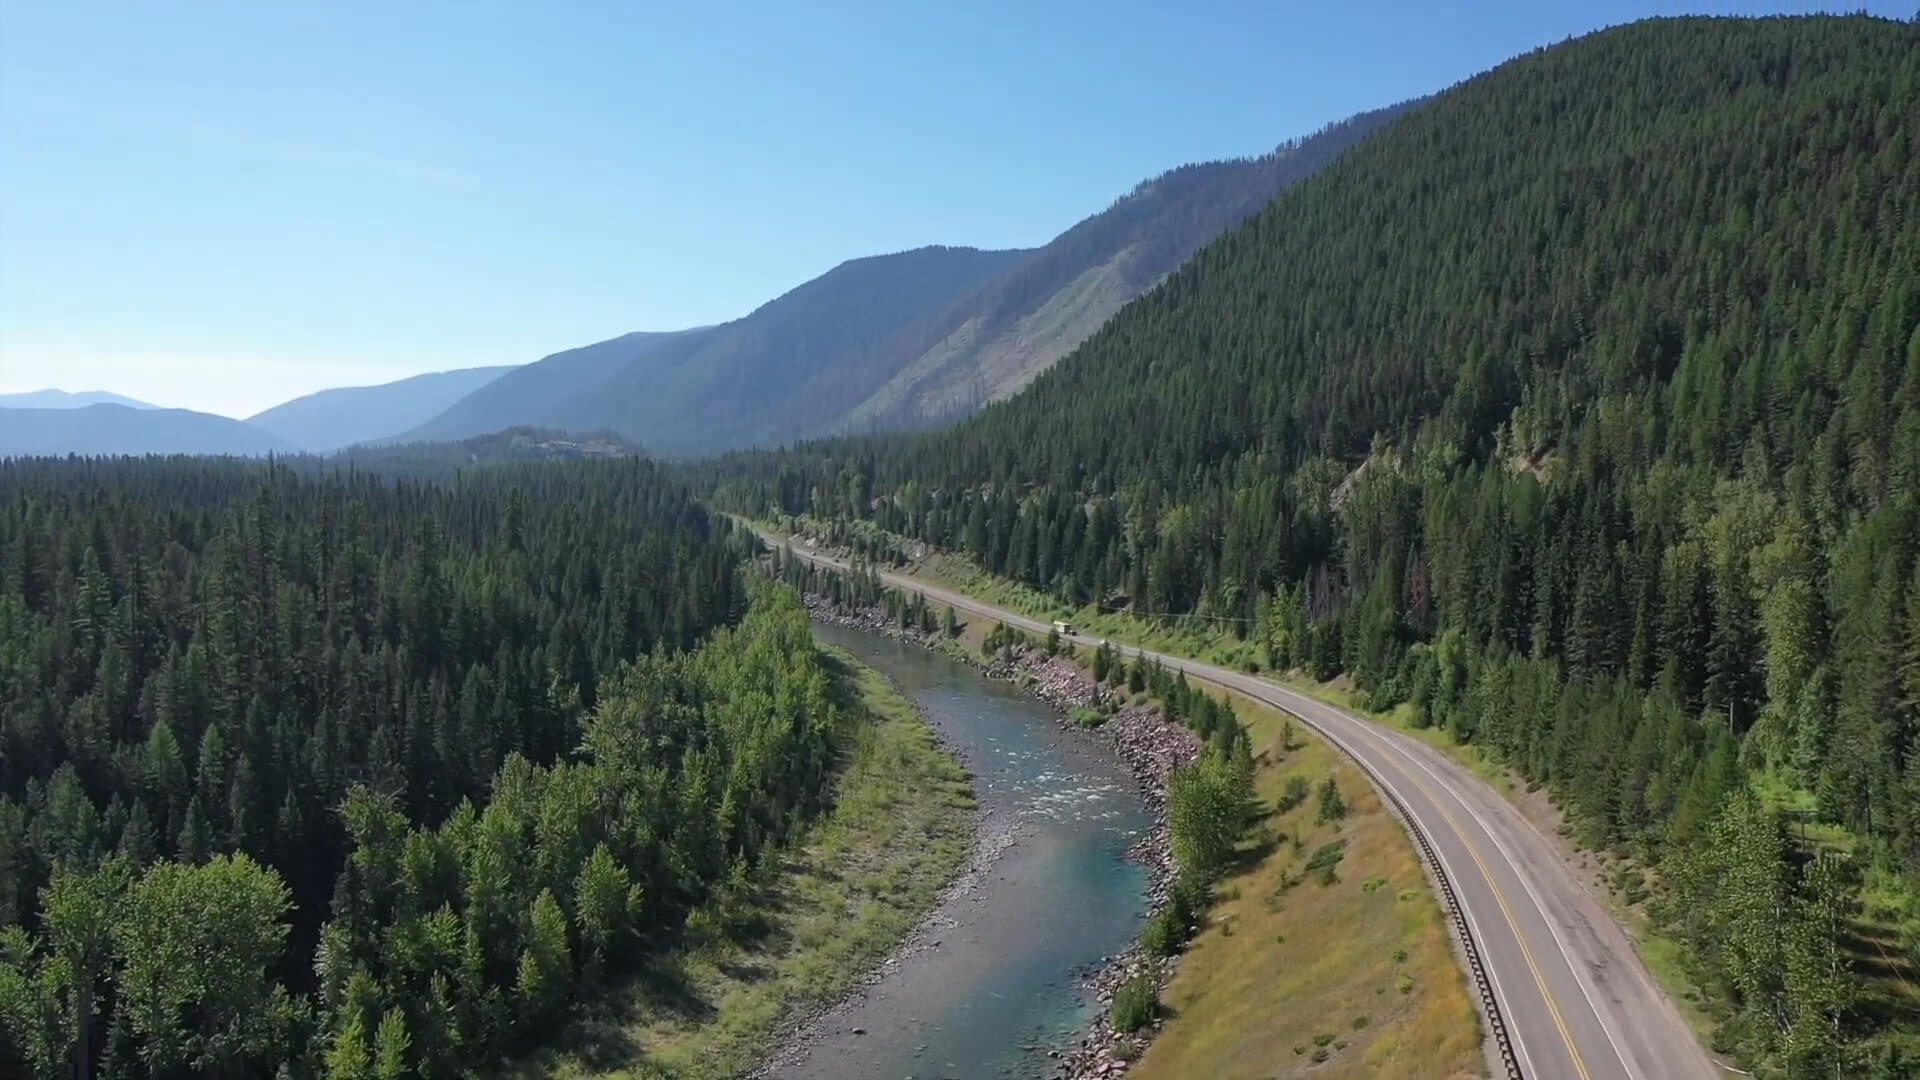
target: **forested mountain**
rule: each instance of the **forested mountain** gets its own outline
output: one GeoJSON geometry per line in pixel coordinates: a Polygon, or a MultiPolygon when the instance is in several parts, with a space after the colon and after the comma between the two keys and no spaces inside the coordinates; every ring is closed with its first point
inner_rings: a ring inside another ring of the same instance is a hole
{"type": "Polygon", "coordinates": [[[295,451],[294,445],[268,432],[227,417],[181,409],[135,408],[117,404],[96,404],[79,407],[47,408],[13,408],[0,410],[0,457],[34,455],[94,455],[198,454],[254,456],[295,451]]]}
{"type": "Polygon", "coordinates": [[[511,365],[465,369],[425,374],[378,385],[328,389],[285,402],[249,418],[247,423],[273,434],[306,451],[327,452],[359,443],[401,435],[436,417],[465,396],[514,369],[511,365]]]}
{"type": "Polygon", "coordinates": [[[544,1035],[582,993],[641,959],[697,905],[745,874],[818,804],[834,753],[837,713],[797,598],[771,585],[750,597],[738,564],[743,542],[644,459],[513,466],[468,472],[451,486],[369,473],[182,458],[166,460],[0,462],[0,1075],[44,1077],[456,1077],[544,1035]]]}
{"type": "Polygon", "coordinates": [[[1359,114],[1287,143],[1260,157],[1185,165],[1154,177],[1005,270],[927,324],[914,327],[891,346],[897,371],[884,386],[851,408],[834,426],[846,431],[906,428],[963,415],[1016,392],[1100,327],[1128,301],[1142,293],[1226,229],[1241,222],[1290,185],[1318,171],[1347,148],[1418,102],[1410,102],[1359,114]]]}
{"type": "Polygon", "coordinates": [[[936,246],[849,261],[731,323],[674,336],[635,335],[548,358],[485,388],[406,436],[409,441],[461,437],[513,425],[617,432],[661,452],[680,455],[786,442],[833,432],[911,427],[966,414],[1019,389],[1204,244],[1413,104],[1359,114],[1259,157],[1184,166],[1155,177],[1036,251],[998,251],[936,246]]]}
{"type": "MultiPolygon", "coordinates": [[[[644,453],[643,448],[608,432],[580,434],[528,427],[518,427],[481,436],[452,441],[355,446],[326,459],[314,459],[312,463],[328,468],[342,464],[441,480],[449,479],[461,469],[502,464],[627,457],[644,453]]],[[[294,464],[302,467],[310,463],[302,460],[294,464]]]]}
{"type": "Polygon", "coordinates": [[[140,409],[156,408],[152,404],[104,391],[69,392],[57,389],[47,389],[37,391],[0,394],[0,409],[77,409],[96,404],[113,404],[140,409]]]}
{"type": "Polygon", "coordinates": [[[785,441],[818,431],[895,372],[900,354],[895,342],[1027,254],[1022,251],[983,251],[971,248],[931,247],[849,261],[768,303],[746,317],[714,329],[693,348],[675,354],[670,350],[636,361],[599,386],[579,395],[545,420],[551,427],[615,430],[661,451],[688,452],[785,441]]]}
{"type": "Polygon", "coordinates": [[[665,452],[684,452],[782,440],[817,431],[892,374],[886,346],[902,328],[927,320],[1024,253],[930,247],[850,261],[727,324],[670,335],[635,335],[548,358],[478,392],[406,437],[411,441],[464,436],[518,424],[575,431],[608,430],[665,452]]]}
{"type": "Polygon", "coordinates": [[[873,519],[889,530],[969,552],[990,568],[1078,603],[1096,601],[1169,620],[1197,613],[1231,621],[1265,643],[1272,664],[1350,676],[1377,707],[1410,701],[1415,718],[1490,749],[1552,788],[1583,837],[1659,868],[1659,912],[1727,1003],[1721,1039],[1766,1069],[1806,1075],[1912,1075],[1893,1042],[1914,1027],[1920,896],[1920,187],[1920,26],[1862,17],[1649,20],[1532,53],[1437,96],[1304,181],[1122,312],[1024,394],[940,433],[813,443],[788,454],[739,454],[704,467],[730,506],[873,519]]]}
{"type": "Polygon", "coordinates": [[[391,442],[421,442],[465,439],[518,426],[565,427],[546,421],[574,396],[590,392],[631,363],[648,356],[652,351],[706,333],[705,328],[675,332],[635,332],[591,345],[556,353],[503,374],[454,402],[442,412],[413,428],[389,433],[391,442]]]}

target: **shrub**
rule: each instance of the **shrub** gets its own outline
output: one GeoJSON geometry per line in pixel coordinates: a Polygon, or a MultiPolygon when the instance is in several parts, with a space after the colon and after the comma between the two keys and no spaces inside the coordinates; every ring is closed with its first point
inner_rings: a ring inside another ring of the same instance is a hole
{"type": "Polygon", "coordinates": [[[1337,868],[1344,857],[1345,840],[1337,840],[1320,846],[1305,865],[1304,870],[1309,873],[1315,874],[1322,885],[1332,885],[1338,881],[1337,868]]]}
{"type": "Polygon", "coordinates": [[[1106,714],[1096,708],[1078,707],[1071,712],[1071,719],[1075,725],[1084,729],[1098,728],[1107,718],[1106,714]]]}
{"type": "Polygon", "coordinates": [[[1196,875],[1184,872],[1178,875],[1170,887],[1165,912],[1182,926],[1192,926],[1211,903],[1211,886],[1207,880],[1196,875]]]}
{"type": "Polygon", "coordinates": [[[1188,924],[1181,922],[1171,909],[1164,909],[1149,919],[1140,936],[1141,946],[1151,955],[1169,957],[1178,953],[1188,938],[1188,924]]]}
{"type": "Polygon", "coordinates": [[[1154,980],[1150,974],[1143,973],[1132,978],[1115,989],[1110,1008],[1110,1022],[1115,1030],[1125,1033],[1131,1033],[1152,1022],[1158,1013],[1160,1005],[1154,980]]]}
{"type": "Polygon", "coordinates": [[[1277,803],[1278,812],[1285,813],[1302,804],[1311,794],[1311,785],[1305,777],[1297,774],[1288,777],[1277,803]]]}

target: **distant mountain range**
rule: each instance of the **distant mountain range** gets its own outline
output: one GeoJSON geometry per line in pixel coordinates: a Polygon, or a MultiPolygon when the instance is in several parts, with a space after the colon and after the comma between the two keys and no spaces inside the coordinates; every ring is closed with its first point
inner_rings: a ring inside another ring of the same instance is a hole
{"type": "Polygon", "coordinates": [[[226,417],[180,409],[138,408],[117,404],[94,404],[61,408],[9,408],[0,412],[0,457],[80,454],[88,456],[175,454],[257,456],[273,453],[292,453],[296,449],[291,443],[243,422],[226,417]]]}
{"type": "Polygon", "coordinates": [[[425,374],[380,385],[330,389],[297,398],[254,415],[245,421],[302,449],[317,453],[325,453],[359,443],[388,438],[428,421],[468,395],[514,370],[514,366],[495,366],[425,374]]]}
{"type": "Polygon", "coordinates": [[[30,392],[0,394],[0,409],[78,409],[98,404],[114,404],[136,409],[155,409],[153,404],[103,391],[70,392],[57,389],[46,389],[30,392]]]}
{"type": "Polygon", "coordinates": [[[463,438],[513,425],[616,432],[664,453],[686,455],[842,432],[910,427],[966,414],[1019,390],[1206,243],[1418,102],[1356,115],[1260,157],[1183,166],[1148,181],[1039,249],[1002,251],[937,246],[852,260],[725,325],[668,334],[634,334],[546,357],[482,388],[402,437],[408,440],[463,438]]]}
{"type": "Polygon", "coordinates": [[[96,401],[111,399],[114,408],[146,406],[111,395],[45,392],[0,397],[0,406],[23,404],[74,415],[23,420],[15,411],[0,419],[0,453],[332,452],[358,444],[394,445],[465,440],[511,428],[603,432],[673,455],[691,455],[840,433],[912,427],[968,414],[1020,390],[1204,245],[1419,102],[1410,102],[1348,118],[1260,157],[1183,166],[1150,179],[1039,249],[995,251],[939,246],[850,260],[729,323],[674,332],[639,332],[553,354],[526,366],[473,368],[305,395],[241,421],[176,410],[151,410],[177,415],[111,430],[96,401]]]}
{"type": "Polygon", "coordinates": [[[392,432],[386,442],[419,442],[463,439],[516,426],[538,426],[536,421],[607,381],[635,359],[678,339],[703,332],[695,330],[678,333],[634,332],[614,339],[557,353],[511,371],[453,403],[443,412],[418,426],[392,432]]]}
{"type": "Polygon", "coordinates": [[[327,390],[293,399],[243,421],[207,413],[157,407],[104,392],[69,393],[55,389],[0,396],[0,456],[194,454],[250,456],[328,452],[395,434],[439,413],[477,389],[514,370],[511,366],[467,369],[417,376],[381,385],[327,390]]]}

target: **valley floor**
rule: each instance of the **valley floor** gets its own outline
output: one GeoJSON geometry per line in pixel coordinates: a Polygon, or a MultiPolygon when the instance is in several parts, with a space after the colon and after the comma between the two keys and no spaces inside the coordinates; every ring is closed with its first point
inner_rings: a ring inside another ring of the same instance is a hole
{"type": "MultiPolygon", "coordinates": [[[[1167,1014],[1130,1076],[1176,1080],[1192,1077],[1369,1077],[1448,1078],[1484,1075],[1481,1026],[1444,919],[1407,832],[1352,761],[1271,705],[1230,693],[1235,713],[1248,730],[1256,757],[1256,791],[1266,807],[1277,807],[1290,777],[1316,784],[1331,774],[1349,808],[1341,821],[1317,825],[1311,798],[1263,821],[1279,841],[1219,884],[1216,902],[1161,993],[1167,1014]],[[1306,865],[1327,844],[1341,845],[1333,882],[1325,884],[1306,865]]],[[[975,656],[993,622],[976,617],[963,621],[955,652],[975,656]]]]}
{"type": "MultiPolygon", "coordinates": [[[[1343,860],[1336,892],[1353,892],[1327,907],[1330,917],[1297,951],[1270,922],[1276,907],[1320,906],[1311,881],[1276,892],[1305,858],[1285,844],[1257,868],[1226,884],[1227,896],[1165,995],[1174,1017],[1142,1063],[1139,1075],[1237,1074],[1236,1060],[1251,1063],[1264,1075],[1290,1075],[1297,1045],[1302,1069],[1313,1064],[1314,1052],[1343,1045],[1364,1054],[1327,1054],[1328,1065],[1355,1075],[1401,1075],[1403,1059],[1415,1075],[1451,1075],[1445,1054],[1430,1054],[1431,1039],[1416,1038],[1407,1057],[1368,1058],[1364,1053],[1397,1055],[1400,1048],[1382,1035],[1364,1038],[1379,1020],[1355,997],[1329,992],[1330,970],[1349,976],[1367,956],[1367,938],[1379,928],[1362,929],[1350,919],[1403,889],[1392,869],[1377,872],[1343,860]],[[1277,978],[1321,994],[1319,1007],[1276,986],[1277,978]],[[1383,876],[1390,882],[1364,893],[1357,886],[1383,876]],[[1317,963],[1331,953],[1337,963],[1317,963]]],[[[1714,1020],[1710,996],[1694,983],[1674,944],[1655,931],[1644,910],[1645,895],[1626,897],[1618,888],[1627,875],[1609,859],[1567,843],[1565,827],[1552,803],[1477,748],[1454,744],[1440,731],[1414,731],[1403,716],[1375,714],[1374,719],[1418,737],[1480,777],[1555,841],[1564,864],[1625,928],[1640,956],[1701,1042],[1707,1042],[1714,1020]]],[[[1037,620],[1070,619],[1080,632],[1242,671],[1259,671],[1255,644],[1199,625],[1169,628],[1120,613],[1068,610],[1050,597],[984,573],[965,558],[908,548],[915,561],[893,573],[1037,620]]],[[[1410,884],[1437,913],[1405,834],[1377,803],[1375,793],[1351,762],[1314,741],[1313,750],[1329,758],[1350,800],[1359,792],[1388,824],[1412,874],[1410,884]]],[[[1236,694],[1236,705],[1260,747],[1269,747],[1281,714],[1236,694]]],[[[1309,810],[1297,810],[1274,827],[1283,833],[1302,832],[1302,851],[1311,853],[1332,837],[1315,835],[1309,810]]],[[[1352,708],[1340,687],[1281,680],[1313,695],[1352,708]]],[[[1269,799],[1286,774],[1266,760],[1259,779],[1261,794],[1269,799]]],[[[1440,965],[1458,982],[1458,968],[1443,947],[1440,965]]],[[[1463,990],[1459,995],[1471,1033],[1476,1018],[1463,990]]],[[[1350,840],[1348,859],[1368,845],[1350,840]]],[[[1439,1032],[1459,1029],[1442,1022],[1439,1032]]]]}
{"type": "Polygon", "coordinates": [[[502,1071],[502,1077],[623,1078],[673,1077],[679,1080],[738,1076],[756,1067],[782,1033],[843,996],[913,929],[963,863],[972,845],[973,801],[966,775],[910,704],[877,672],[830,652],[837,679],[864,716],[836,787],[833,809],[738,910],[695,914],[685,942],[576,1022],[552,1050],[502,1071]]]}

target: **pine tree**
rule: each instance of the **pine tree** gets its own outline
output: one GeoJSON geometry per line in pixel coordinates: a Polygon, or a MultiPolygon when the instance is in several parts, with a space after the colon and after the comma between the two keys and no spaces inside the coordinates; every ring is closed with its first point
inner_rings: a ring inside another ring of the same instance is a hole
{"type": "Polygon", "coordinates": [[[1322,781],[1317,790],[1317,806],[1315,820],[1316,824],[1325,824],[1343,819],[1347,812],[1346,804],[1333,776],[1329,774],[1322,781]]]}

